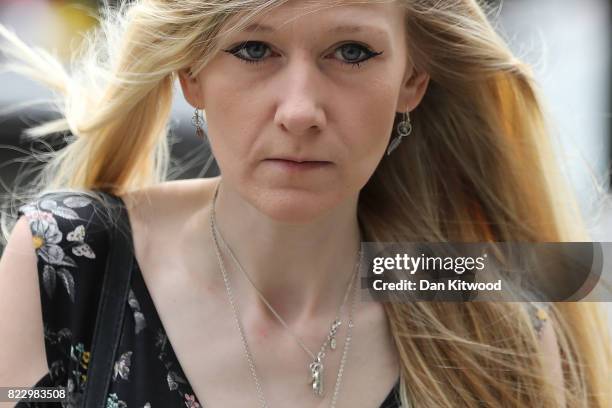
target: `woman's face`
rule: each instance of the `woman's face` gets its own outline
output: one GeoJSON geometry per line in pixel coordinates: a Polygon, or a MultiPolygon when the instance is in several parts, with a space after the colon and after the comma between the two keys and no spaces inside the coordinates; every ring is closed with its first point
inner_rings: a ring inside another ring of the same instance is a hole
{"type": "Polygon", "coordinates": [[[253,20],[251,29],[231,34],[221,39],[221,51],[194,79],[181,72],[181,83],[187,100],[193,105],[205,110],[210,142],[225,184],[263,213],[276,220],[290,222],[308,222],[343,204],[353,206],[360,190],[370,178],[384,154],[390,138],[396,113],[414,109],[425,91],[428,76],[414,71],[408,60],[404,14],[394,3],[330,5],[326,2],[291,1],[253,20]]]}

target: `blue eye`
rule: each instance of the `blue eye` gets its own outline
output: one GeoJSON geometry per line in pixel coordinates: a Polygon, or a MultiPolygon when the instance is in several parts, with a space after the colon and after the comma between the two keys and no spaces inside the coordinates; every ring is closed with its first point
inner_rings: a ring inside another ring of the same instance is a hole
{"type": "Polygon", "coordinates": [[[346,63],[359,67],[360,64],[366,61],[376,55],[380,55],[382,53],[375,53],[371,51],[365,47],[358,44],[350,43],[342,45],[335,50],[334,55],[342,57],[346,63]]]}
{"type": "MultiPolygon", "coordinates": [[[[347,43],[337,47],[333,54],[341,57],[341,63],[355,67],[360,67],[360,65],[366,61],[383,53],[384,52],[374,52],[362,45],[355,43],[347,43]]],[[[264,62],[267,51],[272,51],[265,43],[257,41],[247,41],[227,50],[222,50],[233,55],[246,63],[255,64],[264,62]]]]}
{"type": "Polygon", "coordinates": [[[230,53],[248,63],[255,63],[262,62],[262,58],[265,56],[266,52],[271,50],[262,42],[256,42],[251,41],[243,43],[230,50],[223,50],[230,53]]]}

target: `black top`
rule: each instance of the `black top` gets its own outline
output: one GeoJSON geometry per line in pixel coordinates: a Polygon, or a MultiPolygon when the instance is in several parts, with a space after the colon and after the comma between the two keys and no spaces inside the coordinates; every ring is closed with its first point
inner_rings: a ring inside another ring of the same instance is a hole
{"type": "MultiPolygon", "coordinates": [[[[105,205],[87,194],[75,192],[46,193],[34,202],[19,208],[19,214],[28,218],[37,256],[46,352],[49,372],[36,383],[35,387],[60,387],[67,390],[69,403],[42,404],[19,402],[16,407],[78,407],[87,383],[87,372],[97,311],[109,247],[108,222],[105,205]]],[[[117,357],[108,391],[106,408],[195,407],[201,406],[178,361],[135,259],[125,316],[123,320],[117,357]]],[[[399,408],[399,380],[390,391],[380,408],[399,408]]]]}

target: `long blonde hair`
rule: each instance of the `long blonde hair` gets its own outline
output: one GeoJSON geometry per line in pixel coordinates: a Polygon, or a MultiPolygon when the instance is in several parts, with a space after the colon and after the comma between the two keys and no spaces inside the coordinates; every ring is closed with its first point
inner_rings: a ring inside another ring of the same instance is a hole
{"type": "MultiPolygon", "coordinates": [[[[514,56],[493,29],[481,5],[474,0],[396,0],[405,10],[411,63],[432,77],[425,97],[413,113],[414,132],[410,143],[403,143],[393,155],[382,161],[360,196],[359,217],[368,241],[510,241],[547,242],[588,240],[572,202],[558,174],[531,70],[514,56]]],[[[244,27],[252,17],[282,4],[288,0],[141,0],[127,3],[116,10],[106,9],[99,29],[91,33],[71,72],[44,52],[31,49],[0,25],[0,33],[7,41],[0,49],[15,61],[12,68],[47,84],[60,94],[58,106],[62,118],[28,130],[30,136],[39,137],[58,132],[68,132],[75,137],[68,146],[53,155],[34,188],[96,190],[119,194],[164,181],[169,167],[168,124],[177,72],[189,66],[195,74],[217,53],[218,33],[228,19],[239,13],[244,16],[232,29],[244,27]]],[[[524,309],[515,303],[419,303],[384,303],[392,334],[401,359],[401,396],[404,407],[557,406],[557,394],[563,392],[569,407],[609,407],[610,363],[612,359],[606,325],[596,305],[585,303],[554,303],[551,318],[561,353],[564,378],[563,390],[555,389],[544,371],[537,336],[524,309]]]]}

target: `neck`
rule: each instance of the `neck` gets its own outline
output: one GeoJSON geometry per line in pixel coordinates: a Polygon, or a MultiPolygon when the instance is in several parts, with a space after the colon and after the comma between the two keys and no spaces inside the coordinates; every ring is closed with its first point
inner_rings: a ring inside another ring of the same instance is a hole
{"type": "MultiPolygon", "coordinates": [[[[215,206],[215,220],[217,231],[233,252],[246,273],[268,302],[286,322],[305,320],[322,315],[329,316],[331,310],[335,312],[343,298],[348,283],[355,270],[360,244],[359,226],[357,220],[357,197],[348,200],[312,222],[300,224],[289,224],[276,221],[263,214],[241,198],[238,193],[228,188],[221,181],[215,206]]],[[[219,244],[233,290],[246,298],[245,302],[249,308],[256,307],[265,315],[273,315],[228,253],[219,239],[219,244]]]]}

